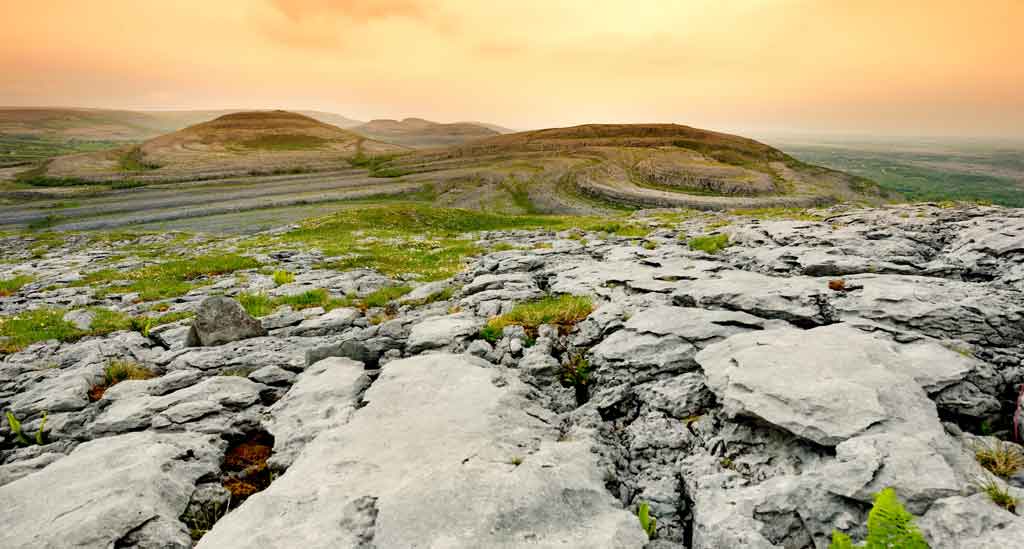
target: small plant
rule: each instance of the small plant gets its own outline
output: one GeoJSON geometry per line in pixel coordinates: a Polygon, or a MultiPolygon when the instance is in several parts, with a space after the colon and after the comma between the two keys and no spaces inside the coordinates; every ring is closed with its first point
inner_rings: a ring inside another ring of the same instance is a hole
{"type": "Polygon", "coordinates": [[[294,282],[295,278],[294,274],[284,270],[276,270],[273,274],[273,280],[276,286],[280,286],[286,284],[294,282]]]}
{"type": "Polygon", "coordinates": [[[846,291],[846,284],[844,279],[833,279],[828,281],[828,288],[833,291],[840,292],[846,291]]]}
{"type": "Polygon", "coordinates": [[[647,250],[653,250],[657,248],[657,243],[653,241],[649,240],[645,240],[642,245],[643,248],[647,250]]]}
{"type": "Polygon", "coordinates": [[[992,477],[978,482],[977,485],[982,492],[986,493],[992,502],[1012,513],[1016,513],[1016,508],[1017,500],[1009,494],[1008,489],[1004,487],[992,477]]]}
{"type": "Polygon", "coordinates": [[[1014,445],[997,439],[994,443],[978,445],[975,449],[975,458],[981,466],[996,476],[1003,478],[1010,478],[1024,467],[1024,454],[1014,445]]]}
{"type": "Polygon", "coordinates": [[[250,315],[257,318],[269,315],[276,309],[276,305],[273,300],[264,294],[254,294],[242,293],[237,296],[238,301],[246,311],[250,315]]]}
{"type": "Polygon", "coordinates": [[[152,371],[132,362],[124,361],[114,361],[109,364],[105,370],[103,383],[92,387],[88,393],[88,395],[91,401],[97,401],[101,399],[106,390],[120,382],[128,380],[142,380],[154,378],[155,374],[152,371]]]}
{"type": "Polygon", "coordinates": [[[715,234],[693,237],[688,241],[688,245],[691,250],[704,252],[710,254],[715,254],[726,248],[730,245],[730,237],[726,234],[715,234]]]}
{"type": "Polygon", "coordinates": [[[829,549],[852,549],[860,547],[868,549],[898,548],[903,549],[928,549],[928,545],[920,531],[914,523],[914,516],[906,511],[892,488],[886,488],[877,494],[868,518],[868,536],[863,544],[854,545],[850,537],[835,530],[829,549]]]}
{"type": "Polygon", "coordinates": [[[654,539],[656,535],[657,519],[650,514],[650,509],[649,504],[645,502],[641,502],[638,507],[637,515],[642,528],[647,535],[649,539],[654,539]]]}
{"type": "Polygon", "coordinates": [[[523,463],[523,458],[519,456],[513,456],[510,460],[510,464],[517,467],[523,463]]]}
{"type": "Polygon", "coordinates": [[[6,414],[9,427],[11,432],[18,444],[25,446],[30,446],[34,443],[41,446],[46,444],[46,435],[44,430],[47,420],[47,413],[43,411],[41,422],[33,440],[28,439],[22,431],[21,423],[10,410],[6,414]]]}
{"type": "Polygon", "coordinates": [[[479,331],[479,336],[486,341],[492,344],[496,343],[501,339],[502,335],[502,330],[497,328],[490,325],[486,325],[479,331]]]}
{"type": "Polygon", "coordinates": [[[580,353],[571,358],[563,368],[560,378],[563,385],[573,387],[575,391],[575,398],[578,405],[584,405],[589,399],[589,382],[591,369],[589,363],[580,353]]]}

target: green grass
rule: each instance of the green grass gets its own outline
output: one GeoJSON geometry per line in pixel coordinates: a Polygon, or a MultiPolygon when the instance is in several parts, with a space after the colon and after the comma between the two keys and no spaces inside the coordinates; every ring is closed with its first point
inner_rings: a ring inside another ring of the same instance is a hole
{"type": "Polygon", "coordinates": [[[0,278],[0,297],[4,297],[12,295],[19,291],[23,287],[33,281],[33,277],[25,275],[17,275],[10,278],[0,278]]]}
{"type": "Polygon", "coordinates": [[[731,215],[748,216],[763,220],[781,219],[803,221],[822,221],[825,217],[815,214],[813,214],[804,209],[800,208],[766,207],[767,208],[744,209],[736,209],[728,211],[731,215]]]}
{"type": "Polygon", "coordinates": [[[150,370],[128,361],[114,361],[109,364],[105,370],[105,382],[107,387],[109,387],[126,380],[141,380],[153,378],[156,375],[150,370]]]}
{"type": "Polygon", "coordinates": [[[50,228],[59,223],[64,217],[54,214],[47,214],[46,216],[34,220],[28,223],[27,228],[30,230],[35,231],[50,228]]]}
{"type": "Polygon", "coordinates": [[[369,156],[365,155],[360,151],[357,155],[348,160],[353,167],[366,168],[369,172],[371,177],[391,178],[406,175],[413,172],[404,169],[392,166],[387,166],[387,163],[394,159],[396,155],[383,155],[369,156]]]}
{"type": "Polygon", "coordinates": [[[242,146],[246,148],[270,151],[297,151],[317,149],[321,148],[330,142],[329,140],[311,135],[297,134],[278,134],[276,135],[265,135],[243,141],[242,146]]]}
{"type": "Polygon", "coordinates": [[[123,145],[123,142],[99,140],[65,139],[65,138],[30,135],[5,134],[0,136],[0,167],[13,166],[28,163],[43,161],[50,158],[63,155],[112,149],[123,145]]]}
{"type": "Polygon", "coordinates": [[[382,288],[371,293],[362,299],[361,304],[362,308],[384,307],[391,302],[411,292],[412,288],[408,286],[391,286],[382,288]]]}
{"type": "Polygon", "coordinates": [[[273,280],[276,286],[279,286],[293,282],[295,279],[294,274],[284,270],[276,270],[273,274],[273,280]]]}
{"type": "Polygon", "coordinates": [[[1024,468],[1024,454],[1014,445],[1000,440],[993,443],[980,445],[975,448],[976,459],[981,466],[998,477],[1009,478],[1024,468]]]}
{"type": "Polygon", "coordinates": [[[716,254],[730,245],[730,240],[728,235],[724,234],[718,234],[714,235],[707,235],[690,238],[687,244],[691,250],[704,252],[711,254],[716,254]]]}
{"type": "Polygon", "coordinates": [[[130,281],[128,285],[110,286],[102,289],[97,293],[104,296],[114,292],[137,292],[141,301],[151,301],[176,297],[183,295],[199,284],[198,280],[207,277],[228,274],[237,270],[257,268],[261,264],[254,259],[234,254],[211,254],[185,259],[168,261],[127,272],[122,272],[111,269],[107,269],[87,274],[82,283],[96,286],[117,281],[130,281]]]}
{"type": "Polygon", "coordinates": [[[246,311],[252,316],[257,318],[266,316],[274,312],[278,306],[276,302],[265,294],[256,294],[244,293],[238,295],[237,299],[246,311]]]}
{"type": "Polygon", "coordinates": [[[66,310],[56,308],[42,308],[30,310],[19,314],[0,318],[0,337],[7,338],[0,343],[0,353],[11,353],[19,351],[30,345],[41,341],[56,340],[63,342],[75,342],[85,337],[106,335],[118,331],[137,331],[145,333],[149,328],[190,317],[194,314],[190,312],[169,313],[158,317],[139,316],[132,317],[123,313],[99,307],[87,309],[95,315],[88,330],[81,330],[63,319],[66,310]]]}
{"type": "Polygon", "coordinates": [[[1007,488],[1002,487],[995,479],[990,478],[978,483],[979,489],[987,495],[994,504],[1005,509],[1014,514],[1016,510],[1017,500],[1009,492],[1007,488]]]}
{"type": "Polygon", "coordinates": [[[566,331],[574,325],[588,316],[594,309],[592,301],[589,297],[564,294],[545,297],[538,300],[518,304],[506,314],[490,319],[486,326],[500,334],[506,326],[516,325],[524,327],[529,335],[535,335],[538,327],[547,324],[557,325],[562,331],[566,331]]]}

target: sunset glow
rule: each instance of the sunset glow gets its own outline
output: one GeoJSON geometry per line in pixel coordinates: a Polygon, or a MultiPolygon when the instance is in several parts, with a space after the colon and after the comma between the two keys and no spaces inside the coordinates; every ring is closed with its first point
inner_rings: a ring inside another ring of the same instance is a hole
{"type": "Polygon", "coordinates": [[[734,131],[787,130],[919,135],[1024,136],[1024,2],[1013,0],[954,1],[948,0],[796,0],[574,1],[524,0],[513,2],[398,0],[237,0],[153,2],[132,0],[3,1],[0,54],[0,104],[150,109],[274,108],[325,110],[360,119],[417,116],[441,121],[482,120],[518,129],[596,122],[673,122],[734,131]]]}

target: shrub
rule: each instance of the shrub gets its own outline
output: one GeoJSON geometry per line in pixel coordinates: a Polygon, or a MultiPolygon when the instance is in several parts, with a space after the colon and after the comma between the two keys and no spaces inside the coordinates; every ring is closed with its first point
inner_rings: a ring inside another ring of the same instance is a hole
{"type": "Polygon", "coordinates": [[[849,536],[834,530],[830,549],[852,549],[858,547],[864,547],[870,549],[880,548],[925,549],[929,547],[920,531],[914,523],[914,517],[902,506],[893,488],[886,488],[875,496],[874,504],[869,514],[867,527],[868,535],[864,544],[854,545],[849,536]]]}
{"type": "Polygon", "coordinates": [[[975,449],[975,456],[978,463],[988,471],[1001,478],[1010,478],[1024,467],[1024,455],[1016,446],[1006,442],[998,440],[990,444],[978,445],[975,449]]]}
{"type": "Polygon", "coordinates": [[[486,325],[500,331],[506,326],[515,325],[523,326],[529,335],[536,335],[536,329],[540,326],[546,324],[554,324],[566,331],[580,321],[587,317],[594,309],[593,303],[589,297],[564,294],[556,296],[550,296],[534,301],[517,304],[510,312],[492,319],[486,325]]]}
{"type": "Polygon", "coordinates": [[[273,274],[273,280],[275,285],[279,286],[293,282],[294,282],[295,278],[293,274],[287,271],[283,270],[276,270],[273,274]]]}
{"type": "Polygon", "coordinates": [[[691,250],[700,251],[711,254],[716,254],[730,245],[730,240],[728,235],[724,234],[715,234],[693,237],[688,241],[688,245],[691,250]]]}

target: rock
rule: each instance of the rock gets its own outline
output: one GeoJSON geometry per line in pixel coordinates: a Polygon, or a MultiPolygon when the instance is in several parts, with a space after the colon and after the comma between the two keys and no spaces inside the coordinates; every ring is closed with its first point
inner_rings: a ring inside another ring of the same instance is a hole
{"type": "Polygon", "coordinates": [[[326,358],[307,368],[281,400],[275,403],[269,410],[270,419],[266,424],[267,430],[275,437],[274,452],[269,461],[274,468],[283,469],[291,465],[303,448],[320,433],[347,423],[355,412],[359,398],[370,382],[362,363],[343,358],[326,358]]]}
{"type": "Polygon", "coordinates": [[[72,324],[78,330],[86,331],[90,329],[95,318],[95,313],[89,310],[79,309],[75,310],[69,311],[63,316],[63,320],[72,324]]]}
{"type": "Polygon", "coordinates": [[[493,352],[493,346],[485,340],[479,339],[472,342],[467,349],[467,353],[480,358],[484,358],[493,352]]]}
{"type": "Polygon", "coordinates": [[[290,384],[294,382],[296,375],[275,365],[267,365],[249,374],[248,378],[259,383],[270,385],[290,384]]]}
{"type": "Polygon", "coordinates": [[[442,292],[451,285],[448,281],[443,280],[441,281],[431,282],[420,285],[416,287],[410,292],[398,300],[401,304],[414,304],[423,302],[442,292]]]}
{"type": "Polygon", "coordinates": [[[123,546],[130,540],[133,548],[190,548],[192,543],[188,532],[178,518],[184,512],[198,478],[218,473],[224,443],[216,437],[191,434],[158,434],[146,432],[111,437],[84,443],[68,456],[37,472],[0,487],[0,500],[4,501],[4,513],[0,514],[0,546],[62,549],[69,547],[93,547],[98,549],[123,546]]]}
{"type": "MultiPolygon", "coordinates": [[[[95,432],[101,434],[124,432],[148,428],[155,415],[163,413],[163,418],[172,423],[184,423],[212,414],[229,413],[243,409],[259,402],[261,391],[266,387],[242,377],[234,376],[218,376],[208,378],[197,384],[160,396],[140,393],[131,389],[131,385],[147,383],[143,381],[124,381],[113,387],[122,389],[112,395],[104,394],[104,400],[113,400],[95,420],[92,427],[95,432]]],[[[147,384],[142,390],[150,388],[147,384]]]]}
{"type": "Polygon", "coordinates": [[[174,323],[158,326],[151,329],[149,333],[149,337],[157,342],[162,346],[167,349],[177,350],[186,347],[191,329],[191,324],[186,320],[174,323]]]}
{"type": "Polygon", "coordinates": [[[45,452],[35,457],[2,465],[0,465],[0,487],[44,468],[65,456],[64,454],[53,452],[45,452]]]}
{"type": "Polygon", "coordinates": [[[357,309],[349,308],[338,308],[330,311],[320,316],[306,319],[289,331],[291,335],[304,337],[319,336],[340,333],[352,325],[355,320],[362,315],[357,309]]]}
{"type": "Polygon", "coordinates": [[[617,506],[604,487],[602,475],[586,440],[559,440],[558,429],[527,413],[532,405],[523,398],[527,390],[515,377],[467,355],[434,354],[391,362],[364,396],[367,403],[348,424],[321,433],[278,480],[220,521],[200,542],[198,547],[290,547],[299,538],[308,549],[335,547],[485,547],[562,546],[622,548],[643,547],[648,541],[633,513],[617,506]],[[329,481],[322,472],[332,471],[329,481]]]}
{"type": "Polygon", "coordinates": [[[1018,547],[1024,539],[1024,519],[993,504],[985,494],[979,493],[968,497],[957,496],[941,499],[935,502],[924,516],[917,520],[918,526],[932,547],[947,547],[959,549],[986,549],[998,547],[1018,547]]]}
{"type": "Polygon", "coordinates": [[[407,343],[408,352],[416,353],[429,349],[434,349],[446,347],[477,333],[483,323],[474,316],[462,314],[448,316],[429,318],[414,325],[410,333],[407,343]]]}
{"type": "Polygon", "coordinates": [[[187,370],[199,370],[212,373],[218,372],[237,371],[251,372],[270,365],[277,366],[290,371],[300,371],[306,366],[305,355],[308,349],[315,345],[316,341],[310,338],[259,337],[228,343],[215,347],[190,348],[174,352],[169,352],[155,361],[159,364],[165,364],[166,371],[187,370]]]}
{"type": "Polygon", "coordinates": [[[189,347],[208,346],[215,346],[248,338],[266,336],[266,331],[258,321],[247,313],[238,301],[226,297],[218,296],[205,299],[199,306],[185,345],[189,347]]]}

